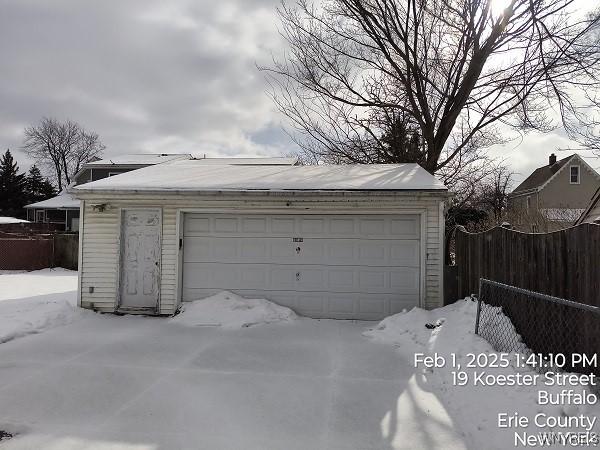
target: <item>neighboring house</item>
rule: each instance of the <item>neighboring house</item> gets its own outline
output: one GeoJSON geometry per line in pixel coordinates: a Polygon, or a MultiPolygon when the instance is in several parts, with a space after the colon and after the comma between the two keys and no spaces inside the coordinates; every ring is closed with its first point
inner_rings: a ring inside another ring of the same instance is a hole
{"type": "Polygon", "coordinates": [[[299,313],[312,317],[374,320],[417,306],[432,308],[443,306],[443,263],[444,205],[449,193],[442,183],[416,164],[380,165],[257,166],[207,165],[196,159],[155,166],[74,187],[71,192],[83,202],[80,230],[79,304],[83,307],[108,312],[127,312],[169,315],[177,311],[182,301],[193,301],[227,289],[247,297],[262,297],[290,307],[299,313]]]}
{"type": "Polygon", "coordinates": [[[79,228],[80,202],[64,190],[59,195],[43,201],[38,202],[25,206],[28,220],[33,223],[40,223],[55,224],[60,225],[61,230],[77,232],[79,228]]]}
{"type": "MultiPolygon", "coordinates": [[[[191,154],[126,154],[104,159],[88,162],[83,167],[74,177],[72,185],[78,185],[106,178],[146,167],[173,162],[173,161],[194,159],[191,154]]],[[[50,199],[25,206],[28,220],[37,223],[46,223],[58,225],[65,231],[78,231],[79,213],[79,201],[66,192],[61,192],[59,195],[50,199]]],[[[204,158],[199,159],[204,164],[233,164],[242,165],[251,164],[274,165],[292,165],[298,162],[296,158],[204,158]]]]}
{"type": "Polygon", "coordinates": [[[600,224],[600,186],[593,196],[587,207],[581,215],[575,224],[587,223],[591,223],[600,224]]]}
{"type": "MultiPolygon", "coordinates": [[[[72,185],[77,185],[105,178],[149,166],[181,159],[189,159],[193,157],[189,154],[132,154],[118,156],[108,159],[100,159],[86,163],[79,172],[74,175],[72,185]]],[[[64,190],[58,196],[39,202],[25,206],[28,220],[35,223],[46,223],[56,226],[65,231],[78,231],[79,217],[79,200],[74,198],[64,190]]]]}
{"type": "Polygon", "coordinates": [[[112,176],[153,165],[160,164],[172,161],[192,158],[192,154],[127,154],[99,160],[88,162],[83,167],[75,176],[74,184],[77,185],[106,178],[112,176]]]}
{"type": "Polygon", "coordinates": [[[524,231],[543,232],[553,231],[570,226],[576,221],[585,209],[594,193],[600,186],[600,175],[576,153],[558,161],[555,154],[550,154],[548,165],[538,168],[508,196],[508,207],[515,222],[511,224],[524,231]]]}

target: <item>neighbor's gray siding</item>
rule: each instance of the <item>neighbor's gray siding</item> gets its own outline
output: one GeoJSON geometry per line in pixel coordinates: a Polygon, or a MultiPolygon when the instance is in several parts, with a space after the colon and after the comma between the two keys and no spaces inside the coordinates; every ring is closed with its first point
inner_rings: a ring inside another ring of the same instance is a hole
{"type": "Polygon", "coordinates": [[[440,207],[443,197],[426,195],[372,196],[357,198],[333,198],[319,199],[294,196],[287,198],[282,196],[255,198],[247,196],[240,198],[223,198],[216,196],[203,197],[190,195],[155,197],[146,194],[134,197],[116,194],[112,197],[84,195],[85,202],[83,226],[81,272],[81,304],[85,307],[92,307],[101,311],[114,311],[116,303],[119,260],[120,208],[151,207],[162,207],[162,235],[160,309],[160,314],[171,314],[177,309],[177,262],[179,255],[177,236],[177,217],[180,210],[214,211],[223,209],[232,212],[237,210],[274,211],[293,211],[300,213],[310,210],[325,214],[346,211],[376,212],[381,211],[392,213],[423,211],[426,241],[423,245],[425,269],[424,284],[424,307],[431,308],[442,306],[443,238],[443,217],[440,213],[440,207]],[[93,203],[106,203],[110,206],[103,212],[97,212],[92,209],[93,203]],[[90,287],[94,287],[94,293],[89,292],[90,287]],[[292,206],[287,205],[288,201],[292,201],[292,206]]]}
{"type": "Polygon", "coordinates": [[[573,157],[573,161],[565,165],[556,175],[539,193],[539,202],[538,206],[540,209],[549,208],[558,208],[583,209],[587,207],[593,195],[600,186],[600,178],[597,173],[590,169],[581,161],[573,157]],[[570,166],[580,166],[580,184],[574,184],[570,183],[570,166]]]}

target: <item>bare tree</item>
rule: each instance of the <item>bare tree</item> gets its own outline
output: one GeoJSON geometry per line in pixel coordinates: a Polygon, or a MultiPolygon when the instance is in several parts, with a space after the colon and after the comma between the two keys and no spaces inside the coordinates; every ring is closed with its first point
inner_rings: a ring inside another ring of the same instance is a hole
{"type": "Polygon", "coordinates": [[[61,122],[53,118],[43,118],[39,124],[25,128],[24,132],[25,136],[22,149],[42,167],[46,170],[51,172],[56,183],[59,191],[70,184],[74,175],[79,171],[84,163],[100,156],[105,148],[97,133],[87,131],[77,123],[69,120],[61,122]]]}
{"type": "Polygon", "coordinates": [[[284,57],[265,70],[272,86],[271,96],[297,132],[297,142],[316,159],[332,162],[417,162],[431,173],[452,172],[481,159],[480,149],[506,141],[504,130],[548,130],[562,122],[568,133],[577,134],[573,124],[586,118],[577,105],[578,91],[592,89],[599,79],[600,43],[594,37],[600,22],[599,12],[583,14],[575,10],[573,0],[510,0],[504,10],[497,10],[497,0],[325,0],[317,7],[308,0],[298,0],[294,6],[281,5],[282,34],[290,47],[284,57]],[[385,139],[399,129],[417,140],[402,141],[385,139]]]}
{"type": "Polygon", "coordinates": [[[494,162],[484,159],[478,162],[464,165],[458,162],[452,162],[457,166],[461,166],[451,180],[454,196],[450,199],[446,213],[445,224],[446,240],[445,238],[446,262],[450,264],[455,230],[458,225],[464,226],[470,231],[482,231],[501,224],[506,213],[508,196],[514,175],[502,162],[494,162]]]}
{"type": "Polygon", "coordinates": [[[483,183],[480,191],[478,202],[483,209],[490,212],[490,216],[494,221],[496,225],[500,225],[503,221],[503,217],[508,205],[508,195],[512,186],[514,172],[510,171],[505,165],[497,165],[492,170],[485,183],[483,183]]]}

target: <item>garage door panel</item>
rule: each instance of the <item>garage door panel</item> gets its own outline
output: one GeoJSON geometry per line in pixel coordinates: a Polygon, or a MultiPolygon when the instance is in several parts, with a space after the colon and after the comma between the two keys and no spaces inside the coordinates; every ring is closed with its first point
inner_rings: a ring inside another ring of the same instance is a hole
{"type": "Polygon", "coordinates": [[[367,237],[373,237],[385,235],[386,223],[386,219],[383,217],[379,218],[363,218],[359,219],[359,232],[361,236],[367,237]]]}
{"type": "Polygon", "coordinates": [[[268,281],[268,274],[264,267],[259,266],[257,267],[251,267],[247,268],[241,272],[241,280],[242,284],[245,288],[254,289],[260,288],[266,285],[268,281]]]}
{"type": "Polygon", "coordinates": [[[319,217],[307,217],[298,219],[299,221],[298,231],[303,235],[305,234],[311,236],[315,235],[319,236],[323,235],[326,231],[326,227],[325,218],[319,217]]]}
{"type": "MultiPolygon", "coordinates": [[[[297,285],[295,273],[296,273],[296,269],[293,267],[277,267],[268,266],[264,267],[269,271],[269,285],[274,289],[286,290],[288,289],[293,290],[297,290],[297,285]]],[[[237,286],[237,288],[243,288],[243,286],[237,286]]]]}
{"type": "Polygon", "coordinates": [[[210,223],[210,219],[207,217],[203,217],[196,215],[186,215],[184,223],[184,235],[189,236],[195,234],[206,233],[211,233],[210,223]]]}
{"type": "Polygon", "coordinates": [[[418,269],[414,268],[405,268],[401,270],[394,270],[390,278],[391,288],[394,292],[403,293],[413,293],[418,291],[420,279],[420,274],[418,269]]]}
{"type": "Polygon", "coordinates": [[[415,268],[387,268],[339,267],[332,268],[325,266],[283,266],[264,264],[188,263],[186,269],[194,276],[184,276],[183,288],[204,288],[228,290],[246,288],[248,283],[263,283],[265,291],[274,290],[295,290],[299,292],[322,291],[350,293],[355,292],[367,294],[384,293],[419,294],[419,271],[415,268]]]}
{"type": "Polygon", "coordinates": [[[284,264],[288,265],[305,264],[370,266],[381,266],[392,267],[396,266],[419,267],[419,241],[405,240],[372,240],[368,241],[353,239],[309,239],[302,242],[294,242],[287,238],[235,238],[187,237],[184,241],[184,262],[261,263],[284,264]]]}
{"type": "Polygon", "coordinates": [[[289,239],[281,238],[271,238],[270,241],[268,254],[270,259],[268,260],[274,263],[286,261],[293,261],[292,257],[295,258],[295,247],[291,244],[289,239]]]}
{"type": "Polygon", "coordinates": [[[270,221],[270,232],[274,234],[284,235],[288,235],[295,234],[296,230],[296,221],[294,218],[286,217],[273,217],[270,221]]]}
{"type": "Polygon", "coordinates": [[[389,301],[387,297],[383,296],[369,296],[369,297],[358,298],[358,312],[365,315],[384,315],[387,308],[386,307],[389,301]]]}
{"type": "Polygon", "coordinates": [[[401,218],[395,218],[390,220],[390,235],[396,238],[419,239],[420,228],[420,224],[418,220],[415,220],[414,215],[413,217],[401,218]]]}
{"type": "Polygon", "coordinates": [[[389,284],[387,274],[382,270],[359,270],[358,277],[358,289],[362,292],[384,292],[389,284]]]}
{"type": "Polygon", "coordinates": [[[327,295],[327,311],[336,314],[352,314],[357,311],[357,302],[354,296],[350,296],[347,294],[338,294],[335,293],[327,295]]]}
{"type": "Polygon", "coordinates": [[[325,314],[326,308],[325,310],[327,300],[326,296],[321,293],[299,293],[296,298],[296,306],[295,311],[302,315],[312,316],[316,315],[325,314]]]}
{"type": "Polygon", "coordinates": [[[268,232],[267,222],[267,218],[245,217],[241,219],[242,225],[241,229],[245,233],[259,233],[263,234],[268,232]]]}
{"type": "Polygon", "coordinates": [[[240,255],[239,246],[239,242],[232,240],[221,240],[218,245],[212,246],[211,251],[213,258],[220,260],[235,259],[240,255]]]}
{"type": "Polygon", "coordinates": [[[217,233],[222,233],[226,234],[238,232],[239,228],[239,219],[236,217],[218,217],[214,219],[214,231],[217,233]]]}
{"type": "Polygon", "coordinates": [[[184,221],[184,255],[182,296],[184,301],[200,299],[227,289],[247,297],[261,297],[289,307],[301,314],[313,317],[375,320],[418,304],[420,293],[420,218],[415,215],[303,215],[294,216],[260,215],[186,214],[184,221]]]}
{"type": "Polygon", "coordinates": [[[250,258],[254,260],[265,260],[269,258],[268,243],[263,240],[257,240],[255,239],[251,240],[245,239],[239,244],[240,250],[240,254],[241,258],[250,258]]]}
{"type": "Polygon", "coordinates": [[[350,287],[354,288],[355,282],[355,272],[354,268],[334,268],[329,270],[327,274],[329,283],[329,287],[334,291],[342,291],[342,292],[350,287]]]}
{"type": "Polygon", "coordinates": [[[332,218],[329,222],[329,231],[331,235],[340,236],[350,237],[356,234],[355,226],[357,222],[355,218],[339,218],[332,218]]]}
{"type": "Polygon", "coordinates": [[[389,258],[389,265],[394,266],[403,266],[420,267],[420,245],[419,241],[407,240],[397,241],[390,241],[389,246],[390,255],[389,258]]]}
{"type": "Polygon", "coordinates": [[[236,237],[274,237],[329,238],[333,237],[348,238],[369,238],[420,239],[420,225],[419,216],[415,215],[397,216],[367,216],[363,215],[353,216],[255,216],[251,215],[237,216],[186,214],[184,229],[185,236],[236,237]]]}
{"type": "Polygon", "coordinates": [[[356,260],[355,254],[355,250],[354,246],[348,244],[346,240],[336,240],[328,243],[326,253],[329,259],[332,260],[346,261],[347,262],[356,260]]]}

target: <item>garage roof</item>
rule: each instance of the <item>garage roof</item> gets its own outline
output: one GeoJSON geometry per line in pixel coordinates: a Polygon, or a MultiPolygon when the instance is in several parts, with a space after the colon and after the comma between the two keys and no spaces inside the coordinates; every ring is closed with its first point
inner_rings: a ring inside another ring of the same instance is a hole
{"type": "Polygon", "coordinates": [[[203,164],[201,160],[184,160],[149,167],[73,187],[73,192],[119,191],[277,191],[384,190],[388,191],[411,190],[427,190],[446,191],[447,189],[440,181],[416,164],[356,165],[271,166],[257,166],[209,165],[203,164]]]}

